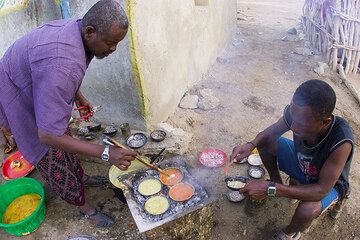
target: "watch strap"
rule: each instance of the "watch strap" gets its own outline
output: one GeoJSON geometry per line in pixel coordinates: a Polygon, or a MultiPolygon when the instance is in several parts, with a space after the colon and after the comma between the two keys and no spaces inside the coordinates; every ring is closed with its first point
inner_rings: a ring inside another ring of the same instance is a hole
{"type": "Polygon", "coordinates": [[[110,146],[109,145],[105,145],[104,151],[103,152],[101,156],[101,159],[104,161],[109,161],[109,150],[110,146]]]}

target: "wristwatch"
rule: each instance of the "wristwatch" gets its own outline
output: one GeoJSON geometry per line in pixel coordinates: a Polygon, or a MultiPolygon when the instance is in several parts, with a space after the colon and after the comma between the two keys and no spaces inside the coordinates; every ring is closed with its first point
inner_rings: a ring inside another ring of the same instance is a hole
{"type": "Polygon", "coordinates": [[[271,197],[275,197],[276,193],[276,187],[275,182],[269,182],[269,185],[267,191],[267,195],[271,197]]]}
{"type": "Polygon", "coordinates": [[[109,145],[105,145],[104,151],[103,152],[101,156],[101,159],[104,161],[109,161],[109,145]]]}

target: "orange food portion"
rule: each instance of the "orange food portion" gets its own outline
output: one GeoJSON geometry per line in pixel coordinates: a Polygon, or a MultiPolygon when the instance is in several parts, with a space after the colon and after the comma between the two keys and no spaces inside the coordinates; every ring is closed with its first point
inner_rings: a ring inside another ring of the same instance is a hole
{"type": "Polygon", "coordinates": [[[193,196],[194,192],[195,191],[193,186],[189,184],[185,183],[178,183],[170,188],[169,193],[170,198],[174,200],[175,201],[179,201],[179,202],[188,200],[189,199],[193,196]]]}
{"type": "Polygon", "coordinates": [[[183,178],[183,174],[182,173],[179,169],[175,168],[168,168],[163,170],[165,173],[169,175],[170,176],[168,176],[164,174],[160,174],[160,181],[165,185],[171,186],[176,184],[180,182],[183,178]]]}

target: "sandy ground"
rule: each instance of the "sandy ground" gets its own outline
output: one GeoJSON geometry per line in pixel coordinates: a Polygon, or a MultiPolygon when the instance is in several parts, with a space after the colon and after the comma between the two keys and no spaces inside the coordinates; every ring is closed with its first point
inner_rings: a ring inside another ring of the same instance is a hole
{"type": "MultiPolygon", "coordinates": [[[[219,199],[216,204],[215,223],[212,239],[230,240],[235,239],[264,239],[275,230],[284,227],[289,222],[296,207],[286,199],[271,198],[262,206],[254,208],[246,201],[236,204],[228,202],[224,194],[227,190],[223,182],[224,176],[222,169],[209,170],[199,167],[196,157],[202,150],[211,147],[222,149],[230,154],[233,147],[237,144],[251,140],[257,133],[281,117],[283,109],[290,101],[293,92],[299,84],[308,79],[319,78],[325,80],[334,87],[338,97],[338,101],[335,113],[347,119],[353,128],[356,139],[356,151],[358,151],[360,127],[359,123],[360,107],[334,73],[327,72],[326,76],[319,77],[313,70],[317,62],[322,60],[322,56],[307,56],[293,54],[294,48],[304,46],[304,41],[281,41],[288,28],[296,26],[299,22],[303,1],[289,0],[256,0],[248,1],[238,0],[239,16],[252,17],[247,21],[239,20],[236,30],[216,62],[197,85],[191,87],[190,91],[195,92],[202,88],[210,88],[221,101],[220,107],[208,111],[179,109],[168,119],[169,123],[194,134],[193,140],[187,156],[195,174],[201,179],[206,187],[219,199]],[[190,126],[187,122],[194,122],[190,126]]],[[[106,212],[110,212],[118,222],[113,228],[107,229],[96,228],[79,216],[76,209],[68,205],[47,191],[47,218],[37,231],[23,239],[65,239],[71,236],[86,234],[102,239],[143,239],[143,236],[139,234],[127,207],[115,198],[112,190],[97,189],[87,190],[88,199],[106,212]]],[[[360,179],[356,173],[360,170],[358,155],[356,153],[352,167],[350,181],[352,188],[352,194],[338,219],[333,220],[326,214],[316,219],[307,233],[303,234],[303,239],[360,239],[359,220],[360,208],[356,205],[359,201],[360,179]]],[[[90,159],[84,159],[84,168],[90,174],[107,174],[108,166],[90,159]]],[[[248,165],[237,165],[229,171],[229,175],[246,175],[248,165]]],[[[0,239],[17,239],[8,235],[0,229],[0,239]]],[[[39,179],[38,173],[34,172],[31,176],[39,179]]]]}

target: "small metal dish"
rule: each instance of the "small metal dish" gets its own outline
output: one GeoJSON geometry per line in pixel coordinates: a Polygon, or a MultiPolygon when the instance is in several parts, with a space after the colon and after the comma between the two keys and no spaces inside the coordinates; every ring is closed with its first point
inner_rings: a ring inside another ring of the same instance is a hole
{"type": "Polygon", "coordinates": [[[142,195],[145,196],[149,196],[154,195],[158,193],[162,190],[162,184],[159,179],[157,179],[153,177],[146,177],[140,181],[137,191],[142,195]],[[153,182],[148,182],[151,181],[153,182]]]}
{"type": "Polygon", "coordinates": [[[261,179],[265,174],[265,172],[264,168],[263,168],[259,166],[250,166],[248,170],[248,174],[253,178],[257,179],[261,179]]]}
{"type": "Polygon", "coordinates": [[[108,136],[112,137],[116,135],[118,131],[114,126],[108,126],[104,129],[103,134],[104,134],[108,136]]]}
{"type": "Polygon", "coordinates": [[[166,212],[170,207],[170,203],[167,197],[161,194],[157,195],[152,196],[146,200],[143,207],[146,212],[151,215],[160,215],[166,212]]]}
{"type": "Polygon", "coordinates": [[[141,133],[136,133],[129,136],[126,141],[127,146],[128,146],[133,149],[137,149],[143,147],[147,142],[147,138],[145,134],[141,133]]]}
{"type": "Polygon", "coordinates": [[[195,192],[195,188],[190,184],[182,182],[180,182],[170,187],[169,192],[169,197],[173,200],[177,202],[183,202],[188,200],[193,196],[195,192]]]}
{"type": "Polygon", "coordinates": [[[184,176],[182,172],[179,168],[174,167],[171,167],[163,169],[164,172],[171,176],[170,178],[164,174],[160,174],[160,179],[161,183],[168,186],[172,186],[176,184],[181,182],[182,181],[184,176]]]}
{"type": "Polygon", "coordinates": [[[164,140],[166,136],[166,132],[162,130],[156,130],[152,132],[151,132],[150,136],[153,141],[160,142],[164,140]]]}
{"type": "Polygon", "coordinates": [[[245,200],[245,196],[238,191],[228,191],[226,195],[229,201],[235,203],[241,202],[244,198],[245,200]]]}
{"type": "Polygon", "coordinates": [[[96,134],[92,132],[87,133],[89,134],[84,135],[85,140],[86,140],[90,141],[95,139],[96,138],[96,134]]]}
{"type": "Polygon", "coordinates": [[[237,176],[233,177],[229,177],[225,178],[225,182],[227,187],[232,190],[237,191],[241,188],[243,187],[235,188],[237,187],[232,187],[231,184],[228,183],[232,182],[239,181],[243,183],[245,183],[250,180],[250,178],[245,176],[237,176]]]}
{"type": "Polygon", "coordinates": [[[262,165],[262,161],[260,155],[258,154],[251,154],[247,159],[248,163],[253,166],[258,166],[262,165]]]}
{"type": "Polygon", "coordinates": [[[94,132],[96,132],[100,130],[101,128],[101,124],[94,124],[96,125],[87,126],[88,130],[94,132]]]}

